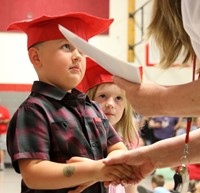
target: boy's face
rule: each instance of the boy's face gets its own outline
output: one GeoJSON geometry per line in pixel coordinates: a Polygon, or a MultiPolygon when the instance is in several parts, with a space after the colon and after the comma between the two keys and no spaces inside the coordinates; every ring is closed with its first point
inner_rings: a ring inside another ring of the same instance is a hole
{"type": "MultiPolygon", "coordinates": [[[[74,47],[65,39],[61,39],[57,40],[53,40],[47,41],[41,44],[35,48],[37,51],[39,63],[36,64],[32,62],[38,74],[40,80],[68,91],[77,86],[77,85],[82,79],[85,73],[86,66],[86,62],[85,55],[79,51],[74,47]]],[[[30,52],[29,55],[30,57],[30,52]]]]}

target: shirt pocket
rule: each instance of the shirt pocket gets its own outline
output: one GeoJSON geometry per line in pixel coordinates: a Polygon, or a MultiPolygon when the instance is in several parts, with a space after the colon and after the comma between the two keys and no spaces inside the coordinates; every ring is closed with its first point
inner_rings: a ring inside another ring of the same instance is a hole
{"type": "Polygon", "coordinates": [[[69,120],[67,121],[62,121],[51,123],[51,129],[52,147],[54,152],[62,154],[65,156],[65,159],[69,159],[74,156],[81,156],[88,157],[87,153],[88,149],[88,145],[84,135],[83,134],[81,126],[76,122],[73,120],[69,120]]]}

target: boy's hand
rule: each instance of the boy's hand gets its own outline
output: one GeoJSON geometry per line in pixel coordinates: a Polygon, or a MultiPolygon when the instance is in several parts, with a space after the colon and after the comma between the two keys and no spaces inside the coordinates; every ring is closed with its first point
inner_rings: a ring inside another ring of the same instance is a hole
{"type": "Polygon", "coordinates": [[[72,157],[71,159],[67,161],[67,163],[71,163],[80,162],[85,161],[83,162],[88,162],[88,164],[90,164],[89,162],[93,162],[93,165],[95,162],[94,175],[94,181],[85,183],[79,186],[74,190],[71,190],[70,193],[76,193],[80,192],[84,190],[88,187],[99,181],[105,183],[103,184],[107,186],[111,183],[109,182],[112,182],[112,184],[119,184],[122,182],[129,182],[132,176],[132,167],[125,164],[124,165],[120,164],[119,164],[108,166],[105,165],[102,160],[92,160],[88,158],[80,157],[72,157]]]}

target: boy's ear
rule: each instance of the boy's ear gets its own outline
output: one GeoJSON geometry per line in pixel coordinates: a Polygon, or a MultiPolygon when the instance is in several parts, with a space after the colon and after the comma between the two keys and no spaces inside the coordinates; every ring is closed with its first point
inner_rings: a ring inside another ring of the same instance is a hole
{"type": "Polygon", "coordinates": [[[29,58],[31,62],[34,66],[38,66],[41,65],[40,59],[39,56],[39,50],[37,48],[33,47],[31,47],[28,51],[29,58]]]}

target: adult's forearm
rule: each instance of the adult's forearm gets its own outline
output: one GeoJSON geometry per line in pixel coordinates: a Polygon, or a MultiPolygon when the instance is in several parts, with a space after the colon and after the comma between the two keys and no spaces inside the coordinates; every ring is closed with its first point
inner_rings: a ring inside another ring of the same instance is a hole
{"type": "Polygon", "coordinates": [[[167,87],[152,83],[135,84],[121,78],[114,76],[113,81],[119,86],[126,91],[126,96],[135,111],[144,116],[166,116],[195,117],[200,116],[200,107],[199,109],[200,103],[200,79],[190,83],[181,85],[167,87]]]}
{"type": "Polygon", "coordinates": [[[198,80],[187,84],[169,87],[168,87],[161,92],[159,98],[160,108],[155,110],[161,111],[161,112],[157,114],[163,115],[176,116],[180,116],[195,117],[200,116],[200,107],[199,109],[200,103],[200,89],[199,91],[200,85],[200,80],[198,80]]]}
{"type": "MultiPolygon", "coordinates": [[[[177,166],[181,164],[181,157],[183,156],[185,139],[185,134],[181,136],[172,138],[160,141],[152,145],[151,144],[150,151],[147,153],[154,164],[155,162],[156,168],[160,168],[177,166]]],[[[190,138],[188,146],[189,155],[188,156],[189,160],[188,158],[189,163],[200,163],[200,154],[196,152],[200,149],[200,130],[197,130],[195,131],[190,132],[190,138]]]]}

